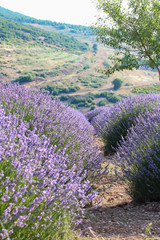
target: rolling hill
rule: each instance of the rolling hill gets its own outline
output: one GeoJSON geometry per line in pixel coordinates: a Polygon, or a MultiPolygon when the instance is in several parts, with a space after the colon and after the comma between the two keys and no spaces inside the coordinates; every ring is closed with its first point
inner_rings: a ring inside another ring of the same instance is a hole
{"type": "Polygon", "coordinates": [[[89,47],[87,43],[83,43],[72,37],[70,37],[61,33],[57,33],[38,28],[28,25],[24,24],[26,18],[30,23],[29,19],[33,19],[17,13],[13,12],[0,7],[0,37],[1,41],[10,41],[16,43],[18,42],[16,41],[34,41],[40,44],[50,44],[58,47],[65,48],[65,50],[70,51],[86,51],[90,48],[89,47]],[[16,15],[21,16],[21,22],[17,16],[16,15]]]}
{"type": "Polygon", "coordinates": [[[90,27],[81,26],[42,20],[38,20],[0,7],[0,81],[7,81],[18,82],[24,84],[28,87],[39,88],[44,88],[65,103],[83,112],[86,112],[99,106],[109,106],[125,97],[133,95],[137,91],[145,92],[146,90],[140,88],[147,87],[148,92],[151,85],[158,83],[157,78],[157,73],[146,69],[141,69],[130,71],[117,72],[108,78],[100,71],[96,69],[104,69],[112,64],[111,57],[114,53],[112,48],[106,47],[101,44],[97,44],[96,37],[92,32],[90,27]],[[116,78],[122,79],[122,85],[119,90],[114,91],[112,81],[116,78]]]}

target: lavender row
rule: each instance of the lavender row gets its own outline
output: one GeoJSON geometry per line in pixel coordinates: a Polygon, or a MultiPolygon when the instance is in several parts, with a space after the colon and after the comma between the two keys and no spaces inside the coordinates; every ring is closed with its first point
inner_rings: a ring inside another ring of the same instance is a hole
{"type": "Polygon", "coordinates": [[[71,219],[76,221],[80,214],[85,203],[92,200],[96,193],[88,193],[91,188],[88,180],[86,180],[86,173],[83,168],[80,168],[74,164],[71,168],[68,168],[70,157],[65,155],[65,151],[57,151],[55,154],[55,148],[50,144],[50,140],[44,135],[40,137],[33,131],[28,130],[28,126],[21,121],[17,116],[8,114],[8,116],[5,116],[5,112],[0,106],[0,153],[1,157],[0,164],[0,184],[1,188],[0,195],[0,233],[1,239],[46,239],[50,234],[54,237],[55,232],[60,225],[64,224],[63,219],[66,213],[71,219]]]}
{"type": "Polygon", "coordinates": [[[8,84],[1,83],[0,88],[0,127],[0,153],[1,157],[0,164],[0,183],[1,187],[0,198],[0,235],[2,239],[26,239],[49,239],[50,235],[56,240],[55,233],[58,233],[57,229],[61,229],[61,234],[65,233],[64,229],[67,221],[77,223],[80,221],[84,205],[92,200],[97,194],[91,189],[90,182],[94,176],[100,175],[102,157],[99,152],[99,148],[94,142],[94,129],[82,114],[62,104],[57,100],[52,98],[44,92],[30,90],[18,85],[8,84]]]}
{"type": "Polygon", "coordinates": [[[99,115],[101,113],[109,109],[109,107],[102,107],[104,106],[96,108],[93,110],[92,110],[85,114],[86,119],[92,124],[93,119],[99,115]]]}
{"type": "Polygon", "coordinates": [[[128,183],[129,188],[129,192],[135,201],[141,202],[152,201],[160,201],[160,193],[159,189],[160,183],[160,111],[159,107],[151,111],[146,111],[146,113],[140,114],[136,121],[136,125],[131,128],[126,137],[126,139],[124,139],[120,142],[117,153],[115,154],[114,158],[116,169],[115,174],[122,180],[128,183]]]}
{"type": "Polygon", "coordinates": [[[67,106],[63,105],[60,101],[56,99],[52,99],[49,95],[39,90],[34,91],[25,88],[17,84],[5,84],[1,83],[0,88],[0,102],[2,103],[6,113],[15,113],[21,117],[23,121],[28,122],[28,126],[29,130],[36,129],[36,134],[41,135],[45,134],[50,140],[52,145],[63,151],[65,150],[65,154],[70,155],[70,163],[71,165],[75,164],[79,166],[84,166],[87,170],[89,174],[94,176],[100,174],[101,170],[101,165],[102,157],[99,153],[99,147],[95,145],[93,136],[94,134],[94,129],[91,125],[81,113],[67,106]]]}
{"type": "Polygon", "coordinates": [[[92,123],[96,130],[98,134],[103,140],[105,144],[105,148],[106,152],[114,152],[118,146],[118,144],[122,138],[122,137],[125,138],[129,130],[132,126],[136,124],[136,119],[139,115],[145,113],[148,109],[148,111],[152,111],[155,106],[159,106],[160,102],[160,96],[159,94],[155,94],[151,95],[150,94],[146,95],[136,95],[133,97],[125,99],[120,102],[116,103],[113,107],[104,109],[103,112],[102,112],[92,119],[92,123]]]}

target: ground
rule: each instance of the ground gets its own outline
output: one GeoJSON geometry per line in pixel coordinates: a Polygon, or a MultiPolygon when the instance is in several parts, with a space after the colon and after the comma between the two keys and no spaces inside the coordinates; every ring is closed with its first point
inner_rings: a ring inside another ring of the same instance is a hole
{"type": "MultiPolygon", "coordinates": [[[[101,181],[96,187],[101,190],[97,197],[93,202],[91,206],[87,206],[85,210],[85,217],[80,227],[82,234],[91,240],[155,240],[160,240],[160,202],[148,202],[144,204],[137,204],[133,202],[131,198],[126,191],[127,187],[124,183],[120,182],[111,182],[113,176],[106,174],[101,181]],[[151,222],[152,230],[147,235],[146,231],[147,227],[151,222]]],[[[112,161],[112,157],[107,156],[107,160],[110,162],[112,161]]]]}

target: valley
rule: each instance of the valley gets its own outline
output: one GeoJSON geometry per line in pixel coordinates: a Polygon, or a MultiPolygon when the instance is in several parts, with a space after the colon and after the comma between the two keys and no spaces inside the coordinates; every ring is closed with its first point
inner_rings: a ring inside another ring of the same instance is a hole
{"type": "Polygon", "coordinates": [[[12,30],[15,25],[13,20],[18,21],[18,25],[23,31],[22,39],[19,39],[20,34],[16,25],[17,38],[13,35],[8,35],[6,28],[4,33],[5,39],[1,38],[0,51],[0,81],[19,81],[20,84],[25,84],[27,87],[51,89],[48,91],[53,92],[53,96],[59,98],[65,103],[79,110],[84,113],[99,106],[109,106],[125,97],[133,95],[132,90],[136,87],[151,86],[149,85],[158,84],[158,73],[153,71],[140,69],[133,71],[126,70],[122,72],[117,72],[108,78],[102,71],[112,63],[110,57],[114,54],[113,49],[96,42],[96,37],[89,27],[80,26],[55,23],[48,21],[37,20],[23,15],[17,15],[12,12],[5,10],[1,8],[0,15],[2,19],[2,25],[8,26],[10,20],[12,25],[12,30]],[[122,86],[118,90],[114,91],[112,82],[116,77],[122,81],[122,86]],[[106,92],[110,93],[111,98],[106,99],[100,94],[106,92]],[[47,31],[49,35],[51,40],[47,36],[47,31]],[[5,36],[10,36],[8,40],[5,36]],[[28,35],[28,40],[25,39],[28,35]]]}

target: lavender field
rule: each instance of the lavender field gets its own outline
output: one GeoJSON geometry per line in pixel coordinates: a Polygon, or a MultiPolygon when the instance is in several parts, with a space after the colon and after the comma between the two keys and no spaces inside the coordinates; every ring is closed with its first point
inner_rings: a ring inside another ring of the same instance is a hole
{"type": "Polygon", "coordinates": [[[82,114],[73,109],[62,104],[57,100],[53,100],[44,92],[27,89],[16,84],[1,84],[0,89],[0,143],[1,141],[0,152],[1,157],[0,166],[0,183],[1,187],[0,198],[0,217],[1,221],[0,228],[0,233],[1,239],[68,239],[69,229],[80,222],[83,212],[83,208],[86,203],[91,201],[96,195],[91,186],[94,177],[98,177],[101,172],[101,165],[102,157],[99,153],[99,149],[94,142],[94,129],[82,114]]]}
{"type": "Polygon", "coordinates": [[[55,99],[43,90],[34,90],[14,83],[0,83],[0,90],[0,179],[0,237],[5,240],[54,239],[61,240],[75,239],[74,230],[77,225],[82,222],[86,205],[94,200],[98,193],[94,187],[95,179],[99,179],[105,173],[109,171],[113,174],[113,178],[127,183],[129,194],[135,202],[141,203],[160,200],[159,188],[160,180],[160,141],[159,137],[160,127],[160,113],[159,109],[160,99],[159,94],[139,95],[125,99],[111,107],[102,107],[89,112],[85,116],[81,113],[55,99]],[[105,154],[112,154],[112,170],[104,160],[100,146],[95,142],[98,135],[104,142],[105,154]]]}
{"type": "Polygon", "coordinates": [[[160,201],[159,187],[160,181],[160,94],[146,94],[144,95],[136,95],[133,97],[127,98],[117,103],[111,108],[105,107],[91,111],[86,114],[86,117],[95,128],[95,130],[104,143],[104,150],[106,155],[111,154],[112,156],[112,165],[113,166],[112,172],[115,178],[128,184],[128,192],[134,201],[140,203],[156,201],[160,201]]]}

